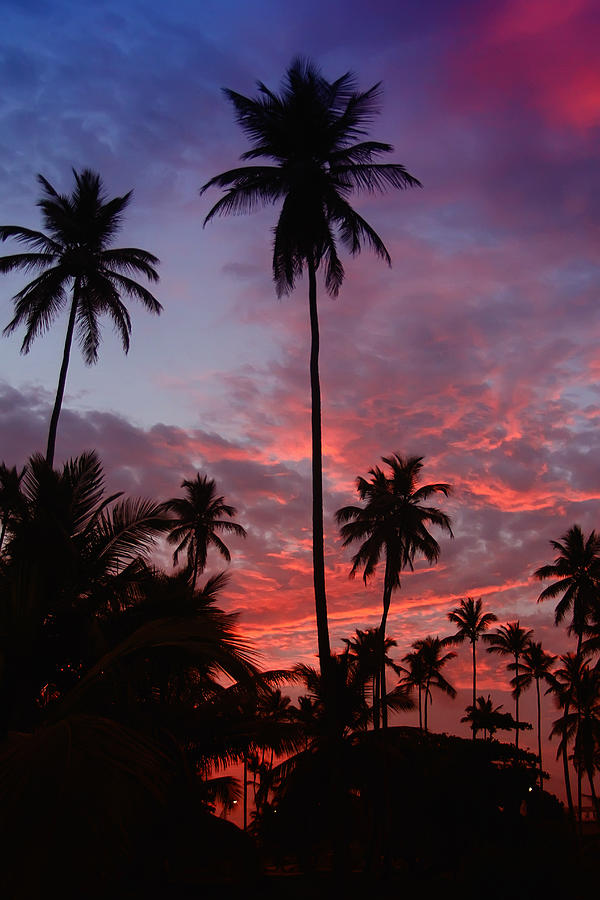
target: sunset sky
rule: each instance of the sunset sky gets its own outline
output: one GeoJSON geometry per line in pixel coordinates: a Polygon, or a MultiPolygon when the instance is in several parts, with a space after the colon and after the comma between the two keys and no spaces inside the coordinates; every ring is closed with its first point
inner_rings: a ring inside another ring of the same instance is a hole
{"type": "MultiPolygon", "coordinates": [[[[355,206],[382,236],[393,258],[391,270],[369,253],[344,261],[347,276],[338,300],[320,294],[327,576],[332,642],[378,622],[382,582],[348,581],[350,552],[342,551],[332,517],[338,507],[355,502],[354,479],[391,452],[425,457],[424,482],[451,482],[455,495],[439,504],[453,517],[454,541],[440,535],[441,559],[434,569],[418,564],[394,597],[388,628],[401,656],[419,636],[450,633],[446,616],[462,596],[480,597],[502,622],[520,619],[553,653],[573,649],[573,641],[553,625],[553,604],[535,604],[542,586],[529,576],[554,555],[549,543],[577,521],[586,532],[600,525],[600,318],[598,286],[600,271],[600,5],[592,0],[425,1],[408,6],[379,0],[262,0],[91,2],[29,0],[4,8],[1,48],[0,217],[3,223],[40,228],[38,171],[63,192],[72,190],[71,167],[98,170],[111,196],[135,191],[117,246],[141,246],[160,257],[162,317],[151,317],[132,302],[133,345],[127,358],[107,323],[97,366],[88,369],[74,350],[58,434],[57,462],[95,446],[103,459],[110,488],[162,498],[178,495],[180,482],[200,471],[213,477],[249,532],[246,542],[232,540],[232,579],[223,606],[241,612],[241,629],[261,651],[266,666],[316,660],[310,545],[309,327],[306,280],[287,299],[277,300],[271,278],[271,241],[276,209],[201,224],[219,192],[199,196],[198,189],[212,176],[235,165],[247,145],[221,87],[253,96],[257,79],[278,90],[283,72],[298,53],[312,58],[330,81],[351,69],[363,90],[382,80],[381,112],[370,135],[396,147],[389,160],[402,163],[424,184],[421,190],[355,197],[355,206]]],[[[31,452],[44,448],[66,326],[65,316],[22,357],[18,334],[0,343],[0,459],[22,466],[31,452]]],[[[469,657],[465,651],[447,673],[462,691],[454,706],[434,700],[431,727],[456,730],[470,691],[469,657]]],[[[482,654],[478,687],[510,708],[503,660],[482,654]]],[[[3,277],[0,293],[2,327],[11,319],[11,297],[28,276],[3,277]]]]}

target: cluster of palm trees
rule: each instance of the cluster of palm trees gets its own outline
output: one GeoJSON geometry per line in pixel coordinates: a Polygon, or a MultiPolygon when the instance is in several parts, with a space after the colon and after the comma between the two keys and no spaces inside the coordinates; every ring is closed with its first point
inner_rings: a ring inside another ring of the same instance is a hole
{"type": "Polygon", "coordinates": [[[356,254],[365,243],[388,264],[391,258],[380,237],[348,203],[353,192],[410,188],[420,184],[402,165],[377,162],[391,145],[366,139],[367,126],[378,110],[379,84],[361,93],[349,73],[329,83],[312,63],[297,58],[288,70],[279,94],[260,84],[257,98],[225,91],[252,146],[241,158],[252,163],[221,173],[203,186],[225,191],[205,218],[250,211],[263,204],[281,204],[274,237],[273,274],[278,294],[291,292],[305,270],[309,279],[313,564],[319,669],[301,664],[288,671],[260,672],[233,616],[215,605],[228,580],[222,572],[200,584],[211,550],[231,560],[224,536],[247,534],[211,478],[201,474],[182,482],[183,496],[160,502],[105,494],[102,464],[92,451],[54,468],[57,431],[73,338],[77,335],[87,364],[98,359],[100,316],[109,315],[127,352],[132,325],[121,295],[138,300],[153,314],[162,311],[159,301],[134,278],[157,282],[157,257],[141,249],[111,247],[132,193],[108,200],[99,175],[88,170],[76,172],[73,193],[63,196],[41,175],[43,232],[9,224],[0,228],[0,239],[21,242],[28,250],[0,258],[0,272],[23,270],[36,275],[14,298],[14,315],[4,332],[25,326],[24,353],[68,305],[67,332],[45,456],[33,455],[24,470],[0,465],[0,728],[6,740],[0,753],[0,791],[8,797],[20,747],[42,755],[57,722],[81,736],[103,730],[119,740],[128,773],[127,749],[139,748],[128,728],[143,736],[148,772],[174,763],[163,736],[174,739],[201,779],[203,804],[232,803],[241,795],[230,779],[214,777],[218,768],[237,761],[244,766],[244,824],[247,820],[250,775],[258,818],[268,816],[272,795],[318,751],[328,762],[325,778],[333,797],[342,797],[342,773],[349,738],[375,731],[382,760],[390,749],[389,712],[419,707],[419,735],[426,739],[434,689],[456,696],[442,669],[457,655],[450,646],[471,643],[473,696],[465,720],[486,738],[503,728],[515,729],[515,754],[519,753],[519,698],[524,689],[537,685],[539,785],[542,789],[541,686],[553,692],[563,712],[553,727],[563,759],[569,808],[573,810],[568,761],[576,767],[580,815],[584,773],[600,818],[593,777],[600,765],[600,537],[574,526],[554,545],[556,560],[533,573],[538,580],[554,579],[538,600],[557,599],[556,624],[570,615],[569,632],[577,637],[576,651],[555,659],[516,620],[489,630],[497,620],[477,599],[465,598],[448,615],[456,634],[418,638],[397,665],[390,655],[396,643],[386,632],[393,595],[419,559],[433,565],[441,553],[433,528],[452,537],[451,518],[429,500],[452,493],[448,483],[420,484],[424,457],[390,454],[355,481],[360,504],[341,507],[335,514],[343,547],[356,546],[349,574],[369,582],[384,562],[380,624],[346,639],[343,653],[331,653],[325,583],[317,277],[322,272],[326,291],[335,297],[345,277],[337,244],[356,254]],[[514,718],[477,691],[477,644],[481,638],[490,653],[506,655],[515,702],[514,718]],[[174,549],[175,575],[152,566],[153,546],[164,538],[174,549]],[[305,692],[295,705],[280,692],[285,681],[303,685],[305,692]],[[393,690],[386,689],[389,671],[397,676],[393,690]]]}

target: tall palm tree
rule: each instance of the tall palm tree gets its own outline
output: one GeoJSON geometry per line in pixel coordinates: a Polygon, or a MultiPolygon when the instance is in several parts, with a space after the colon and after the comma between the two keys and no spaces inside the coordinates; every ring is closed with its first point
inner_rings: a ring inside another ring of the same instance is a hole
{"type": "Polygon", "coordinates": [[[556,657],[543,649],[541,642],[529,642],[523,653],[517,682],[516,675],[512,682],[515,692],[518,688],[521,691],[529,688],[535,681],[537,700],[537,717],[538,747],[540,790],[543,790],[542,744],[541,739],[541,705],[540,684],[541,680],[551,685],[551,670],[556,657]]]}
{"type": "MultiPolygon", "coordinates": [[[[497,618],[494,613],[482,613],[482,598],[475,600],[470,597],[461,600],[459,606],[448,614],[448,619],[457,626],[457,632],[448,642],[457,644],[469,640],[472,646],[472,708],[476,709],[476,643],[482,635],[497,618]]],[[[473,728],[473,739],[476,735],[475,728],[473,728]]]]}
{"type": "MultiPolygon", "coordinates": [[[[547,691],[553,694],[558,705],[563,711],[562,717],[554,722],[551,734],[560,736],[560,740],[557,755],[562,757],[566,796],[571,820],[575,821],[574,807],[570,779],[568,759],[568,746],[567,723],[572,708],[577,706],[578,698],[578,687],[582,662],[582,658],[570,652],[559,656],[560,667],[553,672],[550,677],[550,686],[547,691]]],[[[579,788],[581,784],[581,778],[579,774],[578,782],[579,788]]],[[[581,797],[579,797],[579,807],[581,804],[581,797]]]]}
{"type": "Polygon", "coordinates": [[[121,293],[140,301],[151,312],[158,314],[163,309],[154,296],[130,276],[144,275],[151,283],[159,281],[155,266],[159,261],[154,255],[137,248],[111,248],[111,242],[120,227],[123,214],[130,201],[132,192],[108,201],[99,175],[87,169],[80,172],[73,171],[75,186],[70,196],[61,194],[41,175],[37,175],[44,193],[39,203],[47,234],[15,225],[0,226],[0,239],[12,238],[28,247],[30,251],[0,258],[0,274],[20,270],[40,273],[14,297],[15,315],[3,332],[8,335],[21,325],[26,325],[21,351],[27,354],[34,339],[47,330],[69,301],[71,305],[55,402],[50,422],[46,458],[49,466],[53,466],[58,420],[61,409],[73,336],[77,332],[85,363],[90,365],[96,362],[101,335],[98,318],[105,313],[111,318],[126,354],[129,348],[131,331],[131,318],[121,299],[121,293]]]}
{"type": "Polygon", "coordinates": [[[412,572],[415,556],[422,556],[430,564],[436,563],[440,553],[439,544],[428,530],[428,526],[435,525],[452,536],[451,521],[448,515],[434,507],[423,505],[432,495],[441,494],[448,496],[452,490],[450,484],[440,483],[418,486],[423,457],[403,457],[396,453],[382,458],[383,463],[391,468],[389,476],[378,465],[369,470],[370,480],[359,476],[356,482],[358,495],[364,506],[346,506],[335,512],[344,547],[355,541],[363,541],[352,560],[351,578],[362,568],[365,585],[375,572],[382,555],[385,559],[382,620],[379,627],[380,645],[382,716],[384,727],[388,724],[385,697],[385,668],[383,664],[383,641],[393,590],[400,588],[400,573],[408,567],[412,572]]]}
{"type": "Polygon", "coordinates": [[[569,611],[572,615],[569,631],[577,636],[577,655],[580,656],[582,640],[588,617],[592,609],[600,604],[600,536],[593,530],[586,539],[580,526],[576,524],[566,531],[560,541],[549,541],[557,553],[553,564],[542,566],[533,573],[533,577],[539,580],[557,579],[540,593],[537,602],[560,597],[555,612],[555,625],[560,624],[569,611]]]}
{"type": "Polygon", "coordinates": [[[518,620],[499,627],[492,634],[483,634],[483,638],[490,646],[486,649],[491,653],[513,656],[514,665],[509,664],[509,668],[515,672],[515,680],[516,686],[513,693],[515,698],[515,748],[519,748],[519,700],[521,689],[519,678],[519,662],[529,643],[533,630],[522,629],[518,620]]]}
{"type": "Polygon", "coordinates": [[[338,241],[355,255],[365,243],[390,265],[390,256],[379,235],[347,202],[354,191],[371,192],[419,186],[419,182],[401,165],[374,162],[380,154],[393,151],[390,144],[363,140],[372,117],[378,112],[379,83],[364,92],[358,92],[354,76],[350,72],[329,83],[312,62],[297,57],[287,71],[279,95],[258,82],[258,97],[249,98],[227,89],[224,93],[234,106],[238,123],[251,141],[251,148],[242,155],[242,160],[267,160],[269,164],[255,164],[231,169],[209,180],[201,189],[201,193],[214,186],[226,191],[205,217],[205,224],[217,215],[245,213],[268,204],[282,204],[274,236],[273,275],[278,295],[289,294],[304,271],[308,274],[311,345],[310,359],[313,505],[313,573],[320,667],[324,670],[330,656],[324,562],[321,412],[319,369],[319,328],[317,304],[317,271],[323,270],[326,292],[336,297],[343,281],[344,269],[338,254],[338,241]]]}
{"type": "Polygon", "coordinates": [[[202,573],[206,565],[208,547],[213,545],[228,563],[231,558],[229,550],[218,533],[230,533],[240,537],[246,537],[246,531],[240,524],[221,518],[225,516],[232,519],[237,513],[236,508],[225,503],[224,497],[217,494],[215,481],[197,472],[195,479],[183,481],[181,486],[184,490],[185,496],[181,498],[173,498],[165,502],[164,507],[167,511],[174,513],[176,517],[168,536],[168,542],[176,546],[173,556],[173,564],[177,564],[180,552],[187,551],[187,566],[192,585],[195,585],[198,575],[202,573]]]}

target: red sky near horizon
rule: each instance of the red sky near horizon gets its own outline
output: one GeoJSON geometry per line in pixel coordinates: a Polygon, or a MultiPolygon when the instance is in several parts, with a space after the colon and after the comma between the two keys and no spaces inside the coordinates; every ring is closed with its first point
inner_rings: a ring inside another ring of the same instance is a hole
{"type": "MultiPolygon", "coordinates": [[[[311,56],[331,80],[351,68],[363,90],[381,79],[384,96],[370,135],[395,145],[393,156],[424,183],[423,190],[357,197],[355,205],[384,239],[394,261],[391,271],[368,253],[344,262],[347,278],[336,302],[320,292],[327,581],[333,647],[356,630],[378,624],[382,583],[348,579],[350,552],[342,551],[332,516],[337,508],[356,501],[354,481],[391,452],[425,457],[423,480],[451,482],[454,496],[439,505],[453,517],[454,541],[440,535],[441,559],[434,569],[419,563],[394,597],[388,628],[402,656],[417,637],[449,633],[447,614],[463,596],[480,596],[502,622],[520,619],[555,654],[573,646],[563,629],[554,629],[552,605],[535,603],[541,587],[530,574],[553,557],[550,543],[577,521],[586,532],[599,527],[600,373],[599,255],[600,7],[590,0],[503,0],[497,3],[424,1],[410,16],[384,2],[232,2],[162,5],[107,2],[94,9],[65,0],[47,9],[30,4],[7,11],[1,50],[3,143],[0,184],[2,221],[39,228],[37,172],[41,172],[61,191],[71,190],[71,167],[100,171],[110,195],[136,191],[117,244],[141,246],[161,257],[160,319],[132,308],[134,338],[127,359],[107,328],[98,366],[87,370],[74,350],[59,429],[58,460],[96,446],[103,460],[111,489],[166,498],[198,470],[213,477],[249,532],[246,542],[232,541],[232,578],[223,606],[241,613],[240,628],[256,645],[266,666],[314,661],[316,649],[310,554],[310,439],[306,283],[288,299],[277,301],[269,273],[274,209],[201,225],[217,194],[198,197],[198,189],[213,175],[236,164],[247,145],[220,90],[223,85],[252,96],[258,78],[274,89],[296,54],[311,56]]],[[[61,320],[21,358],[18,338],[3,339],[0,360],[0,459],[17,465],[44,445],[66,323],[61,320]]],[[[462,694],[453,706],[433,703],[432,726],[457,731],[471,682],[467,652],[448,668],[462,694]]],[[[503,661],[481,653],[479,688],[510,708],[503,661]]],[[[3,326],[11,316],[10,298],[25,282],[20,274],[2,281],[3,326]]]]}

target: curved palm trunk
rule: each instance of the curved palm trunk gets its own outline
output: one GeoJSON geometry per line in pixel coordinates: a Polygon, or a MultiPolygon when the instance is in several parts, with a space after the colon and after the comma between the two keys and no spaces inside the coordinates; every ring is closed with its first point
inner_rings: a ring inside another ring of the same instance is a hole
{"type": "Polygon", "coordinates": [[[61,410],[64,392],[77,311],[80,282],[76,279],[73,289],[73,294],[61,367],[54,406],[50,422],[46,455],[46,461],[49,467],[53,468],[58,421],[61,410]]]}
{"type": "Polygon", "coordinates": [[[385,659],[385,638],[387,619],[391,601],[391,591],[389,572],[389,562],[386,557],[386,566],[384,578],[383,609],[379,632],[379,656],[380,678],[380,704],[382,728],[386,729],[388,724],[386,684],[385,659]]]}
{"type": "Polygon", "coordinates": [[[423,730],[423,726],[422,703],[422,687],[420,683],[418,686],[418,694],[419,716],[419,728],[422,733],[423,730]]]}
{"type": "Polygon", "coordinates": [[[424,731],[428,733],[428,705],[431,701],[430,684],[429,686],[429,679],[426,684],[424,703],[424,731]]]}
{"type": "Polygon", "coordinates": [[[319,660],[322,676],[327,670],[331,654],[329,641],[325,581],[323,510],[322,460],[321,400],[319,371],[319,328],[317,306],[316,270],[313,259],[309,255],[307,262],[309,281],[309,301],[311,336],[310,369],[311,401],[312,459],[312,514],[313,536],[313,573],[319,660]]]}

